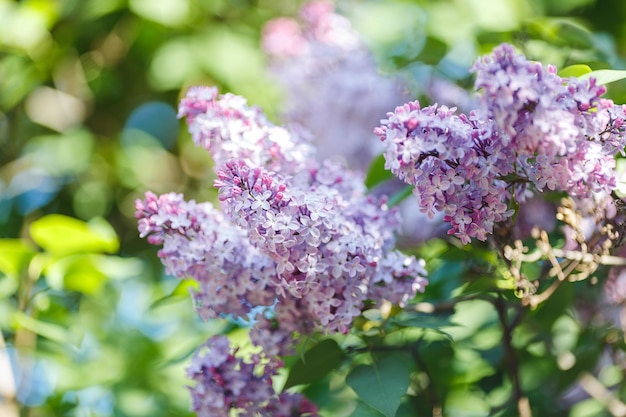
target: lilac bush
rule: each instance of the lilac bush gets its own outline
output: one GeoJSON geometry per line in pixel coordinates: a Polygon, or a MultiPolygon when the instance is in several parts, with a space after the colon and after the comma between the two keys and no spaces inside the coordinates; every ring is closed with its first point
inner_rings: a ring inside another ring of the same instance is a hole
{"type": "MultiPolygon", "coordinates": [[[[203,319],[232,318],[250,321],[249,337],[257,353],[244,355],[223,336],[213,336],[197,351],[188,370],[193,411],[203,416],[318,416],[318,407],[300,394],[274,388],[283,357],[295,354],[298,340],[317,335],[345,335],[352,332],[366,340],[367,331],[354,325],[375,307],[381,316],[379,337],[416,324],[422,306],[411,303],[428,285],[425,261],[395,249],[401,219],[398,209],[388,205],[388,198],[366,190],[362,173],[354,172],[337,160],[321,158],[302,125],[276,126],[257,107],[248,105],[244,98],[228,93],[220,95],[216,87],[193,87],[180,102],[179,117],[185,118],[194,143],[210,153],[215,165],[219,208],[208,202],[186,201],[182,195],[171,193],[158,196],[148,191],[135,205],[140,235],[161,248],[158,253],[169,274],[199,283],[193,294],[196,310],[203,319]]],[[[440,212],[461,244],[489,240],[503,264],[484,266],[483,274],[501,274],[500,288],[514,289],[521,302],[509,310],[521,317],[520,306],[538,307],[566,281],[585,280],[601,264],[621,265],[608,251],[620,243],[624,227],[619,225],[623,212],[614,193],[617,183],[615,155],[625,147],[626,108],[601,97],[606,90],[595,82],[560,78],[553,67],[529,61],[505,43],[474,63],[478,109],[458,115],[455,108],[434,104],[422,107],[417,100],[397,107],[373,130],[384,143],[385,168],[411,186],[420,210],[432,218],[440,212]],[[559,249],[551,246],[546,229],[556,229],[555,221],[539,222],[518,207],[547,207],[541,196],[552,191],[566,194],[555,210],[565,242],[559,249]],[[518,234],[534,240],[534,253],[517,238],[492,237],[498,226],[505,230],[519,212],[522,218],[518,234]],[[531,280],[521,265],[546,259],[546,269],[531,280]],[[540,293],[540,281],[556,277],[552,285],[540,293]],[[590,231],[584,231],[585,220],[592,220],[590,231]]],[[[344,49],[360,45],[345,25],[323,1],[302,9],[306,32],[293,20],[277,20],[267,28],[265,49],[286,59],[316,50],[332,40],[344,49]],[[293,36],[285,45],[276,40],[286,32],[293,36]]],[[[509,357],[512,386],[520,415],[530,415],[516,366],[511,324],[502,293],[487,292],[481,296],[493,303],[502,326],[504,350],[509,357]]],[[[384,358],[407,380],[399,383],[400,396],[406,394],[410,374],[398,360],[384,358]]],[[[405,347],[382,345],[382,350],[408,349],[418,364],[425,367],[416,347],[407,342],[405,347]]],[[[614,269],[606,288],[621,288],[621,269],[614,269]]],[[[351,385],[362,401],[368,403],[366,383],[351,385]]],[[[368,364],[353,368],[367,381],[368,364]]],[[[351,346],[347,351],[362,353],[369,348],[351,346]]],[[[312,130],[311,134],[331,138],[331,133],[312,130]]],[[[384,413],[394,415],[400,401],[384,413]]],[[[385,370],[373,368],[376,378],[385,370]]]]}

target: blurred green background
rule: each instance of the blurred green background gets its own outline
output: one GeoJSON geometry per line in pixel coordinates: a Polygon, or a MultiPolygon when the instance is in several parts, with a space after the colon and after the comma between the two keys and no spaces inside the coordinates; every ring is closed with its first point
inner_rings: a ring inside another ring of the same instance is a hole
{"type": "MultiPolygon", "coordinates": [[[[178,99],[190,85],[205,84],[248,97],[249,102],[260,105],[278,123],[281,93],[267,73],[267,60],[259,46],[262,27],[272,17],[295,14],[302,1],[280,0],[0,0],[0,400],[0,416],[189,416],[184,368],[192,350],[210,335],[232,329],[234,325],[224,322],[203,323],[194,315],[186,289],[164,274],[155,250],[137,236],[133,202],[147,190],[183,192],[187,199],[214,200],[212,167],[208,154],[197,151],[175,113],[178,99]]],[[[464,87],[472,87],[467,68],[477,56],[505,40],[522,46],[530,58],[563,66],[585,62],[593,68],[626,69],[626,3],[621,0],[435,0],[338,1],[338,8],[363,35],[384,71],[407,74],[415,80],[417,96],[422,78],[436,73],[464,87]]],[[[617,82],[608,93],[618,102],[626,102],[626,86],[617,82]]]]}

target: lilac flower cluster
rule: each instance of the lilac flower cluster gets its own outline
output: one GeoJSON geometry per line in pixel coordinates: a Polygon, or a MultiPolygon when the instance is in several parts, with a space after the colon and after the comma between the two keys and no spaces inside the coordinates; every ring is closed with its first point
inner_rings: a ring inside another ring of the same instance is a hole
{"type": "Polygon", "coordinates": [[[321,159],[340,154],[352,167],[365,170],[373,156],[381,152],[381,148],[372,136],[373,121],[380,119],[389,108],[405,101],[408,97],[405,86],[400,80],[380,75],[370,52],[346,18],[336,13],[333,3],[329,1],[313,1],[302,5],[298,19],[282,17],[268,22],[264,28],[262,45],[270,60],[270,72],[285,92],[283,120],[310,133],[319,148],[318,155],[321,159]]]}
{"type": "Polygon", "coordinates": [[[271,306],[274,302],[274,297],[269,289],[270,281],[275,269],[275,262],[251,245],[244,231],[233,227],[224,227],[228,222],[221,213],[209,203],[198,203],[184,200],[182,195],[173,193],[157,196],[150,192],[146,192],[145,199],[136,201],[136,214],[141,237],[146,237],[151,244],[162,245],[159,255],[168,273],[181,278],[192,278],[200,285],[194,296],[198,313],[204,319],[214,318],[226,313],[236,318],[246,318],[254,306],[271,306]]]}
{"type": "Polygon", "coordinates": [[[232,159],[242,159],[253,165],[264,166],[271,170],[283,172],[290,174],[305,169],[314,152],[311,146],[303,141],[293,139],[294,134],[281,127],[271,124],[259,108],[248,106],[245,98],[228,93],[224,95],[217,101],[218,92],[216,87],[192,87],[181,101],[178,117],[186,116],[193,142],[210,152],[217,167],[232,159]]]}
{"type": "MultiPolygon", "coordinates": [[[[266,358],[292,353],[294,336],[318,331],[347,333],[354,318],[360,315],[366,302],[380,303],[384,300],[401,305],[425,288],[426,281],[423,261],[394,250],[395,235],[399,222],[397,211],[388,209],[385,199],[366,195],[361,177],[330,161],[315,162],[312,148],[289,130],[272,125],[259,109],[248,106],[243,98],[227,94],[219,96],[215,88],[199,87],[190,90],[180,104],[179,115],[186,118],[194,141],[212,154],[217,172],[216,185],[222,210],[218,211],[209,203],[195,203],[173,193],[157,196],[149,192],[135,204],[140,234],[153,244],[162,246],[159,255],[168,272],[180,278],[194,278],[200,285],[194,296],[199,314],[205,318],[227,315],[246,318],[252,311],[257,311],[250,337],[254,344],[261,347],[266,358]]],[[[248,370],[249,366],[227,357],[223,341],[212,341],[208,354],[197,360],[190,372],[198,383],[193,392],[195,408],[213,416],[211,407],[245,407],[230,397],[247,398],[238,394],[221,394],[224,401],[212,400],[217,386],[230,392],[250,383],[248,390],[265,395],[254,377],[239,383],[228,369],[248,370]]],[[[294,407],[292,398],[279,397],[268,403],[275,415],[294,407]]]]}
{"type": "Polygon", "coordinates": [[[455,113],[455,109],[434,105],[422,108],[417,100],[395,108],[375,131],[386,144],[385,155],[387,168],[414,188],[421,210],[432,216],[437,211],[444,213],[444,220],[452,225],[449,231],[467,244],[474,238],[485,240],[495,224],[512,216],[515,211],[508,207],[511,200],[522,202],[535,191],[556,190],[583,198],[600,191],[609,191],[616,186],[614,154],[623,150],[626,140],[624,133],[625,107],[614,105],[612,101],[600,98],[606,90],[592,80],[563,79],[557,75],[555,68],[528,61],[511,46],[503,43],[490,55],[478,60],[472,69],[476,74],[479,108],[468,115],[455,113]]]}
{"type": "Polygon", "coordinates": [[[236,355],[238,350],[231,347],[227,336],[214,336],[198,349],[187,372],[188,377],[197,383],[190,389],[192,393],[192,409],[200,417],[230,417],[235,412],[238,417],[249,417],[266,416],[271,417],[318,416],[316,406],[299,394],[283,393],[278,394],[273,390],[271,377],[275,375],[278,364],[272,361],[264,362],[259,355],[254,355],[247,361],[236,355]]]}

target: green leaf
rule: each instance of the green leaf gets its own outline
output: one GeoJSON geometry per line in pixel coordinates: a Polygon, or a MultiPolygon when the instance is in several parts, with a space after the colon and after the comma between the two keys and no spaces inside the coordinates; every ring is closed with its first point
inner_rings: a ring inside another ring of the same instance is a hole
{"type": "Polygon", "coordinates": [[[413,314],[411,315],[403,315],[394,317],[391,321],[391,323],[401,329],[409,328],[414,329],[431,330],[445,337],[450,341],[453,342],[454,340],[453,336],[446,331],[442,330],[442,327],[455,327],[459,325],[451,322],[451,316],[439,316],[423,314],[413,314]]]}
{"type": "Polygon", "coordinates": [[[76,335],[72,335],[69,330],[59,325],[35,319],[19,311],[16,311],[13,316],[13,323],[16,328],[24,328],[38,335],[59,343],[75,345],[78,341],[76,335]]]}
{"type": "Polygon", "coordinates": [[[98,266],[100,256],[91,254],[79,254],[77,255],[63,257],[49,265],[46,269],[45,273],[47,282],[51,288],[59,290],[77,291],[89,295],[95,295],[99,293],[105,283],[108,279],[108,275],[104,274],[98,266]]]}
{"type": "Polygon", "coordinates": [[[36,252],[26,240],[22,239],[0,239],[0,271],[6,275],[11,276],[17,275],[26,265],[36,253],[36,252]]]}
{"type": "Polygon", "coordinates": [[[580,64],[572,65],[564,68],[558,71],[558,75],[563,78],[580,77],[585,74],[592,72],[592,69],[588,65],[580,64]]]}
{"type": "Polygon", "coordinates": [[[349,417],[381,417],[383,416],[380,412],[366,404],[362,401],[358,401],[355,409],[349,417]]]}
{"type": "Polygon", "coordinates": [[[407,185],[398,192],[389,197],[388,204],[389,208],[397,205],[411,195],[414,187],[411,185],[407,185]]]}
{"type": "Polygon", "coordinates": [[[119,241],[112,227],[103,219],[94,219],[88,223],[68,216],[57,214],[53,214],[42,217],[30,225],[30,235],[37,244],[45,250],[56,255],[65,255],[90,252],[107,252],[112,253],[117,251],[119,247],[119,241]]]}
{"type": "Polygon", "coordinates": [[[392,323],[400,327],[413,327],[418,328],[438,330],[442,327],[454,327],[458,325],[451,321],[451,316],[442,316],[430,314],[415,313],[396,315],[391,321],[392,323]]]}
{"type": "Polygon", "coordinates": [[[605,69],[601,70],[598,70],[587,73],[579,77],[582,80],[587,80],[591,78],[595,78],[598,85],[602,85],[625,79],[626,77],[626,70],[610,70],[605,69]]]}
{"type": "Polygon", "coordinates": [[[593,48],[594,44],[593,34],[586,28],[570,20],[565,20],[555,19],[554,22],[555,33],[558,38],[563,41],[569,46],[576,48],[584,49],[593,48]]]}
{"type": "Polygon", "coordinates": [[[370,365],[360,365],[354,368],[346,378],[346,382],[355,392],[362,401],[373,408],[381,412],[385,417],[394,417],[402,398],[406,394],[409,384],[410,371],[402,355],[394,355],[384,357],[370,365]]]}
{"type": "Polygon", "coordinates": [[[390,170],[385,169],[385,159],[383,153],[375,158],[370,165],[365,180],[365,186],[369,189],[371,189],[377,185],[386,181],[394,177],[390,170]]]}
{"type": "Polygon", "coordinates": [[[189,290],[194,289],[198,290],[199,286],[198,282],[191,279],[180,280],[171,293],[165,296],[158,299],[151,304],[150,308],[153,309],[172,302],[178,301],[184,299],[189,299],[190,295],[189,290]]]}
{"type": "Polygon", "coordinates": [[[436,65],[444,58],[448,51],[447,44],[441,40],[431,36],[426,37],[426,42],[422,50],[416,58],[415,60],[429,65],[436,65]]]}
{"type": "Polygon", "coordinates": [[[283,390],[283,391],[291,387],[302,384],[308,384],[319,380],[338,367],[345,358],[345,354],[335,341],[331,339],[324,339],[318,343],[305,353],[294,365],[291,369],[283,390]]]}

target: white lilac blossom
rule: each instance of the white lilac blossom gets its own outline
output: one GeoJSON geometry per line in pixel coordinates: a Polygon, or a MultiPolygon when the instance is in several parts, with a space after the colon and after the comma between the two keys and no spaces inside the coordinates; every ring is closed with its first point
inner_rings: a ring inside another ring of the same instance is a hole
{"type": "Polygon", "coordinates": [[[198,349],[186,374],[196,384],[189,388],[192,399],[192,411],[196,412],[198,417],[270,417],[317,416],[317,407],[301,395],[284,392],[279,394],[273,389],[271,377],[275,375],[279,364],[259,355],[252,355],[247,361],[236,354],[238,350],[231,347],[227,336],[214,336],[198,349]]]}
{"type": "Polygon", "coordinates": [[[270,72],[284,91],[283,113],[282,120],[291,125],[300,127],[307,131],[318,148],[318,157],[322,159],[337,155],[343,157],[351,167],[365,170],[374,155],[383,151],[372,133],[375,121],[383,117],[386,110],[407,100],[407,90],[399,79],[381,75],[370,52],[346,18],[336,13],[333,3],[329,1],[313,1],[302,6],[298,19],[281,17],[267,23],[263,32],[262,46],[270,58],[270,72]]]}
{"type": "Polygon", "coordinates": [[[593,80],[563,79],[557,76],[555,68],[528,61],[511,46],[503,43],[490,55],[478,60],[472,69],[476,74],[479,108],[468,115],[455,113],[457,109],[434,105],[423,107],[416,101],[398,107],[374,130],[386,144],[385,155],[387,168],[414,188],[421,210],[432,216],[436,212],[443,212],[445,221],[451,224],[449,232],[468,244],[473,237],[483,241],[493,230],[494,224],[512,216],[514,212],[509,203],[514,199],[521,203],[531,194],[548,190],[568,192],[572,196],[587,198],[594,193],[611,191],[616,185],[614,155],[626,146],[623,123],[626,118],[624,107],[615,105],[609,100],[600,98],[605,90],[593,80]]]}
{"type": "Polygon", "coordinates": [[[306,334],[316,330],[345,333],[368,299],[376,303],[386,300],[401,304],[425,288],[426,282],[423,261],[393,250],[398,222],[397,212],[388,208],[384,199],[366,195],[361,177],[332,162],[317,163],[309,157],[313,150],[288,130],[272,125],[259,109],[248,106],[243,98],[229,94],[218,96],[215,88],[193,88],[181,102],[179,115],[186,117],[195,142],[211,152],[216,164],[218,189],[222,212],[207,203],[185,202],[180,195],[168,194],[158,197],[150,193],[136,203],[140,233],[152,243],[163,247],[159,254],[168,271],[180,278],[191,277],[200,282],[200,289],[195,295],[197,309],[204,318],[230,314],[243,317],[257,306],[273,307],[258,314],[252,334],[254,343],[279,355],[289,351],[294,334],[306,334]]]}

